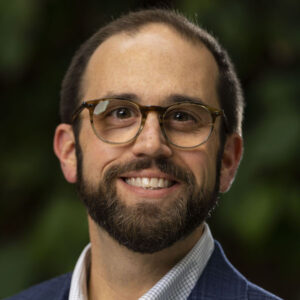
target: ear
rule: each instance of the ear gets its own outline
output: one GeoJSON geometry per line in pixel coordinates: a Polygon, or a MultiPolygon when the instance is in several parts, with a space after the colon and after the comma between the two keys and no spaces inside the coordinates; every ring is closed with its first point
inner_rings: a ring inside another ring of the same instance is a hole
{"type": "Polygon", "coordinates": [[[238,168],[240,161],[242,157],[243,149],[243,139],[238,133],[234,133],[227,137],[224,147],[224,150],[222,158],[221,170],[220,175],[220,192],[223,193],[227,192],[231,186],[234,180],[236,172],[238,168]]]}
{"type": "Polygon", "coordinates": [[[73,131],[72,126],[68,124],[61,124],[57,126],[55,133],[53,145],[54,147],[54,151],[56,155],[60,161],[61,168],[65,178],[69,182],[74,184],[77,180],[77,162],[75,150],[75,139],[73,131]]]}

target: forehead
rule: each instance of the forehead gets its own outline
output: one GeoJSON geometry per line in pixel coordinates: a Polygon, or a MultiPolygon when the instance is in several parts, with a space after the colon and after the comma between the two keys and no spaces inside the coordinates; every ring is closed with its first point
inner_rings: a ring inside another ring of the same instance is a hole
{"type": "Polygon", "coordinates": [[[133,34],[123,33],[117,34],[109,38],[98,47],[90,59],[83,77],[82,87],[84,100],[96,99],[112,94],[134,94],[146,104],[161,104],[166,97],[172,94],[182,94],[200,98],[208,104],[216,106],[218,102],[217,98],[216,87],[218,75],[218,67],[212,54],[202,43],[194,43],[179,35],[174,29],[162,24],[151,24],[141,28],[138,32],[133,34]]]}

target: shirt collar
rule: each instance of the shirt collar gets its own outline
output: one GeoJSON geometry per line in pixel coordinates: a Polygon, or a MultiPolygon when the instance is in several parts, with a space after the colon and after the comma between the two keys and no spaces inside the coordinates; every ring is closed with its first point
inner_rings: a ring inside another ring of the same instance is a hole
{"type": "Polygon", "coordinates": [[[87,288],[89,269],[90,269],[91,255],[91,244],[89,243],[84,249],[81,254],[75,266],[72,276],[69,295],[69,300],[88,300],[88,286],[87,288]]]}
{"type": "MultiPolygon", "coordinates": [[[[214,249],[214,241],[208,225],[205,223],[204,231],[200,239],[185,257],[180,261],[165,275],[146,293],[138,300],[149,300],[182,299],[186,299],[191,292],[202,273],[214,249]]],[[[90,266],[90,251],[91,246],[89,243],[82,252],[76,264],[72,277],[69,296],[69,300],[88,300],[88,292],[87,285],[90,266]]]]}

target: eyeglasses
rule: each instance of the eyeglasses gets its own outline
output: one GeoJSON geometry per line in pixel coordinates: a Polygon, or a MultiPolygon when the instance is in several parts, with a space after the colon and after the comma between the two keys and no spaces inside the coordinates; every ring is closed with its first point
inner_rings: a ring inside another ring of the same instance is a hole
{"type": "Polygon", "coordinates": [[[130,143],[138,137],[144,127],[147,116],[151,110],[158,113],[160,127],[165,138],[172,145],[179,148],[189,149],[197,147],[206,142],[213,131],[215,121],[218,116],[225,116],[223,111],[202,104],[190,102],[181,102],[166,107],[158,106],[142,106],[129,100],[123,99],[109,99],[108,98],[83,102],[73,114],[72,122],[75,121],[83,109],[87,108],[89,111],[91,126],[96,136],[104,142],[111,144],[123,144],[130,143]]]}

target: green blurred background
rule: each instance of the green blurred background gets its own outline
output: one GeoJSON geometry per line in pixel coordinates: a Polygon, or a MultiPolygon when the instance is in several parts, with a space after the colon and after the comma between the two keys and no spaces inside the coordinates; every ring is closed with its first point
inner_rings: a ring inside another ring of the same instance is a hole
{"type": "Polygon", "coordinates": [[[228,0],[126,1],[118,0],[85,2],[77,0],[11,0],[0,2],[0,27],[1,45],[0,49],[1,123],[1,177],[0,298],[10,295],[30,285],[71,270],[88,239],[85,211],[76,195],[74,187],[65,182],[52,149],[52,138],[55,127],[58,123],[58,108],[60,84],[72,56],[77,47],[103,24],[125,12],[139,8],[156,6],[176,8],[193,18],[210,31],[214,33],[229,52],[235,63],[243,85],[247,102],[244,130],[245,150],[237,178],[230,192],[223,196],[219,207],[209,222],[215,237],[222,243],[229,258],[249,279],[286,299],[300,299],[300,218],[299,167],[297,163],[299,152],[299,89],[300,70],[299,56],[300,50],[299,1],[244,1],[228,0]]]}

